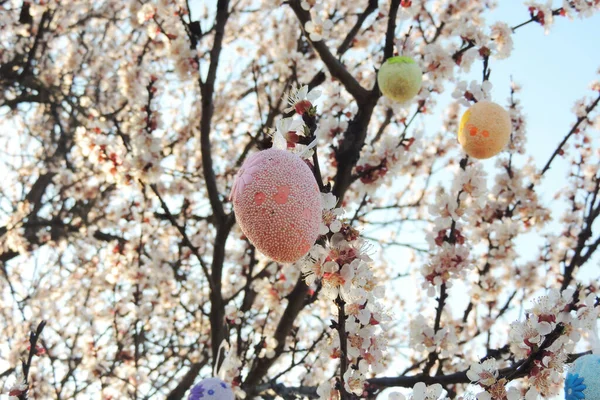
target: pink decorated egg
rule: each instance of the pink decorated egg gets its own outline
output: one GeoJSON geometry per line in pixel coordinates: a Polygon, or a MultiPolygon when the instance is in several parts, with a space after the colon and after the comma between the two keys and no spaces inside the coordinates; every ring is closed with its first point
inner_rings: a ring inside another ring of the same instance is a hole
{"type": "Polygon", "coordinates": [[[317,238],[322,215],[321,196],[317,183],[310,168],[299,156],[287,151],[272,148],[252,155],[245,161],[238,173],[232,189],[231,197],[238,224],[251,243],[261,252],[275,261],[283,263],[293,263],[307,253],[317,238]]]}

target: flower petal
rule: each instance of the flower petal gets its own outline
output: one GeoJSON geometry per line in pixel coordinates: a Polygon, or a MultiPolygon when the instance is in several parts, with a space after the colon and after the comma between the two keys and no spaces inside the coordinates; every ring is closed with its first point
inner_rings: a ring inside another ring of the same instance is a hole
{"type": "Polygon", "coordinates": [[[477,382],[480,378],[478,374],[474,371],[470,369],[470,370],[467,371],[467,376],[471,382],[477,382]]]}
{"type": "Polygon", "coordinates": [[[413,390],[413,399],[416,400],[425,400],[426,392],[426,387],[425,383],[421,382],[419,382],[414,385],[413,390]]]}
{"type": "Polygon", "coordinates": [[[551,333],[552,332],[552,328],[551,324],[545,321],[543,321],[539,323],[537,328],[540,334],[543,335],[547,335],[551,333]]]}
{"type": "Polygon", "coordinates": [[[299,99],[305,99],[308,92],[308,87],[307,85],[303,85],[298,91],[298,95],[297,95],[299,99]]]}
{"type": "Polygon", "coordinates": [[[306,98],[312,103],[312,102],[320,97],[322,93],[320,90],[315,89],[308,93],[308,94],[306,98]]]}

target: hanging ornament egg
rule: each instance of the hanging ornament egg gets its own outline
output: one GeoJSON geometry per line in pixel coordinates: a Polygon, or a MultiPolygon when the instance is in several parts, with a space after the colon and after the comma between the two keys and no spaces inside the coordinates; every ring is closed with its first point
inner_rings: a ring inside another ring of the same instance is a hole
{"type": "Polygon", "coordinates": [[[201,381],[191,389],[188,400],[235,400],[235,395],[230,385],[218,378],[208,378],[201,381]]]}
{"type": "Polygon", "coordinates": [[[504,108],[497,104],[489,101],[481,101],[471,106],[463,115],[460,122],[458,134],[458,140],[466,153],[473,158],[482,159],[487,159],[499,153],[506,145],[510,139],[511,127],[511,120],[509,114],[504,108]]]}
{"type": "Polygon", "coordinates": [[[387,59],[379,69],[377,77],[379,88],[384,96],[398,102],[404,102],[411,99],[420,91],[422,83],[422,73],[419,67],[412,58],[404,56],[398,56],[387,59]]]}
{"type": "Polygon", "coordinates": [[[283,150],[271,148],[252,155],[245,161],[238,173],[233,186],[231,196],[237,221],[241,229],[256,249],[277,262],[286,263],[295,262],[307,253],[317,238],[322,216],[321,196],[318,185],[310,168],[298,155],[283,150]]]}
{"type": "Polygon", "coordinates": [[[582,399],[591,400],[600,400],[600,355],[588,354],[577,359],[570,369],[565,380],[565,400],[578,400],[582,399]]]}

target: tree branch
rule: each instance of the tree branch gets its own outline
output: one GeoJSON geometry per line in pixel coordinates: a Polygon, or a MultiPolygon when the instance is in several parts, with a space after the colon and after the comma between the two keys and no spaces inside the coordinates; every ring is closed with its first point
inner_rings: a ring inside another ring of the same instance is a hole
{"type": "Polygon", "coordinates": [[[202,112],[200,124],[200,140],[203,171],[207,191],[209,199],[217,225],[223,222],[225,215],[222,202],[219,197],[219,193],[213,166],[212,154],[210,138],[212,117],[214,113],[214,104],[213,99],[216,74],[224,36],[225,32],[225,27],[229,14],[228,10],[229,0],[218,0],[216,17],[214,41],[210,54],[210,63],[207,74],[206,81],[203,82],[201,77],[199,78],[202,100],[202,112]]]}
{"type": "Polygon", "coordinates": [[[386,38],[384,50],[384,57],[383,61],[385,61],[389,58],[393,56],[393,51],[395,35],[396,25],[396,20],[398,9],[400,4],[400,0],[390,0],[390,8],[388,17],[388,21],[386,33],[386,38]]]}
{"type": "Polygon", "coordinates": [[[28,400],[29,380],[28,382],[29,372],[32,364],[33,356],[38,354],[37,343],[44,328],[46,324],[46,321],[41,321],[37,327],[35,331],[30,331],[29,344],[29,350],[27,362],[23,361],[22,363],[24,382],[27,387],[24,391],[17,396],[19,400],[28,400]]]}
{"type": "Polygon", "coordinates": [[[301,27],[306,37],[327,67],[332,76],[340,81],[346,89],[355,99],[359,104],[363,103],[368,97],[368,91],[360,85],[360,83],[350,74],[346,68],[331,52],[323,40],[314,42],[310,38],[306,33],[304,26],[311,20],[310,13],[302,8],[299,0],[290,0],[288,3],[296,15],[301,24],[301,27]]]}
{"type": "Polygon", "coordinates": [[[377,0],[368,0],[368,4],[364,11],[359,15],[355,24],[351,29],[348,34],[344,40],[340,45],[337,50],[337,54],[340,55],[344,53],[350,46],[367,17],[377,9],[378,5],[377,0]]]}
{"type": "Polygon", "coordinates": [[[304,278],[300,276],[292,292],[287,296],[288,300],[288,304],[280,320],[275,332],[274,337],[277,341],[277,346],[275,350],[275,357],[271,358],[266,357],[258,359],[253,370],[250,371],[243,385],[244,390],[248,391],[250,395],[254,393],[256,387],[261,381],[268,371],[271,366],[277,359],[283,351],[286,339],[293,326],[295,320],[298,314],[303,308],[305,304],[304,301],[308,292],[308,286],[304,283],[304,278]]]}
{"type": "Polygon", "coordinates": [[[167,395],[166,400],[179,400],[183,399],[185,394],[193,384],[200,371],[202,367],[206,365],[206,361],[202,362],[196,363],[191,364],[190,368],[183,378],[173,390],[167,395]]]}
{"type": "MultiPolygon", "coordinates": [[[[586,114],[578,118],[576,122],[568,133],[561,142],[543,168],[540,174],[542,175],[549,169],[551,164],[554,159],[560,152],[562,148],[573,134],[578,131],[579,125],[585,120],[586,120],[590,112],[597,106],[600,101],[600,93],[595,101],[589,105],[586,109],[586,114]]],[[[534,185],[532,183],[529,188],[531,189],[534,185]]]]}

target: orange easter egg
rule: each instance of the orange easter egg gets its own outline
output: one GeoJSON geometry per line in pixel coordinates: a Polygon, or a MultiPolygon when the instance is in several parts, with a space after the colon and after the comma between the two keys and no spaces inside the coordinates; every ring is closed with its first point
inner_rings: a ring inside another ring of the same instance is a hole
{"type": "Polygon", "coordinates": [[[482,159],[486,159],[494,156],[500,152],[506,145],[510,139],[511,127],[511,120],[509,114],[504,108],[497,104],[489,101],[480,101],[469,108],[463,115],[460,122],[458,133],[458,140],[467,154],[473,158],[482,159]]]}

